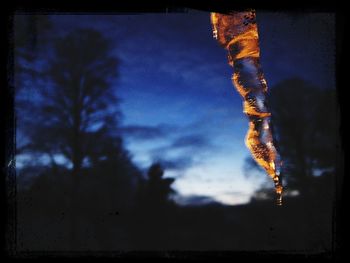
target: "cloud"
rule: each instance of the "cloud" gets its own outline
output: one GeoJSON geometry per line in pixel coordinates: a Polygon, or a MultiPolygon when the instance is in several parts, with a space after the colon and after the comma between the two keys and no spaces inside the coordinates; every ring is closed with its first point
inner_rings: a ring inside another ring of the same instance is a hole
{"type": "Polygon", "coordinates": [[[214,147],[210,141],[203,135],[199,134],[193,134],[189,135],[183,135],[179,136],[172,141],[167,145],[161,147],[155,148],[150,153],[154,162],[159,162],[163,165],[165,169],[182,172],[202,162],[208,149],[212,149],[214,147]]]}
{"type": "Polygon", "coordinates": [[[220,205],[214,199],[208,196],[200,195],[195,195],[185,196],[179,195],[175,197],[175,200],[178,204],[183,205],[199,206],[204,205],[213,204],[220,205]]]}
{"type": "Polygon", "coordinates": [[[205,135],[199,134],[192,134],[188,135],[185,130],[181,131],[184,132],[172,140],[169,137],[169,142],[167,145],[155,148],[152,149],[151,153],[154,158],[159,158],[163,159],[167,156],[172,155],[172,152],[181,153],[182,156],[193,156],[194,152],[197,156],[200,154],[205,152],[205,150],[214,148],[215,147],[209,139],[207,139],[205,135]]]}
{"type": "Polygon", "coordinates": [[[170,131],[175,130],[175,127],[171,127],[170,125],[159,125],[155,126],[139,125],[128,125],[120,128],[120,130],[123,136],[130,138],[134,140],[152,140],[167,137],[170,133],[170,131]]]}
{"type": "Polygon", "coordinates": [[[155,162],[157,162],[161,163],[164,168],[164,169],[169,170],[183,171],[191,167],[193,164],[194,163],[192,158],[190,157],[179,157],[175,158],[167,159],[160,158],[156,158],[155,162]]]}
{"type": "Polygon", "coordinates": [[[179,137],[169,146],[172,148],[177,148],[175,149],[184,148],[189,148],[196,149],[208,148],[210,145],[211,147],[210,143],[203,135],[199,134],[196,134],[192,135],[187,135],[179,137]]]}

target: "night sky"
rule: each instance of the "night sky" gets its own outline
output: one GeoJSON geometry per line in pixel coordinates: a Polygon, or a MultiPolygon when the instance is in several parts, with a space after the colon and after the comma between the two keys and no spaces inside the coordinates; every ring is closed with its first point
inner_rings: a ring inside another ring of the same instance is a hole
{"type": "MultiPolygon", "coordinates": [[[[115,85],[116,92],[121,99],[122,129],[125,145],[130,152],[133,160],[140,168],[145,169],[154,161],[161,161],[166,169],[165,176],[176,178],[173,188],[182,196],[207,196],[227,204],[236,204],[248,202],[251,194],[268,177],[262,173],[260,179],[245,177],[243,169],[244,159],[250,154],[243,143],[248,126],[248,120],[242,112],[242,101],[231,82],[232,69],[227,63],[227,54],[212,37],[209,13],[200,11],[191,11],[187,13],[98,15],[59,15],[51,16],[57,34],[65,34],[78,27],[98,29],[116,45],[113,54],[120,58],[119,78],[115,85]]],[[[333,14],[321,13],[308,13],[298,14],[261,12],[257,11],[257,16],[260,40],[261,60],[267,82],[270,88],[286,78],[297,77],[304,79],[322,88],[335,88],[334,72],[335,54],[335,18],[333,14]]]]}

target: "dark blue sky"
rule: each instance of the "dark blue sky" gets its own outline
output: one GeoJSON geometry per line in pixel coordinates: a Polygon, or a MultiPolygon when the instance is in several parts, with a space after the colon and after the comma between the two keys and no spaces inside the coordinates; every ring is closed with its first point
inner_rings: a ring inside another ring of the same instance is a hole
{"type": "MultiPolygon", "coordinates": [[[[209,196],[224,203],[235,204],[247,202],[251,194],[267,176],[262,174],[260,179],[246,179],[243,172],[244,159],[249,155],[244,143],[248,122],[242,111],[242,100],[231,84],[232,69],[227,63],[227,54],[212,37],[209,12],[191,11],[187,13],[108,15],[61,15],[51,16],[58,34],[64,34],[79,27],[98,29],[115,44],[113,53],[121,59],[120,77],[115,86],[117,94],[122,100],[120,107],[123,114],[123,132],[126,144],[136,164],[145,169],[154,161],[161,160],[166,167],[166,176],[177,177],[174,187],[183,196],[196,195],[209,196]]],[[[262,64],[267,82],[270,88],[286,78],[295,77],[303,78],[322,88],[334,88],[335,38],[335,26],[334,15],[325,13],[309,13],[298,14],[257,12],[262,64]]]]}

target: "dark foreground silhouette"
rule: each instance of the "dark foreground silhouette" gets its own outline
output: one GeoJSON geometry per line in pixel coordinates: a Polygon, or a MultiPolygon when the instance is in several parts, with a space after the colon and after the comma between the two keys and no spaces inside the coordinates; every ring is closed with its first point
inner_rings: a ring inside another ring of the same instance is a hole
{"type": "MultiPolygon", "coordinates": [[[[250,204],[235,206],[225,206],[214,202],[203,206],[191,206],[181,207],[166,199],[165,193],[169,183],[160,178],[145,181],[139,190],[135,199],[121,198],[119,202],[111,201],[116,197],[110,186],[95,185],[96,189],[87,188],[78,194],[78,209],[75,213],[77,225],[75,244],[70,241],[70,211],[69,200],[65,193],[67,177],[59,175],[54,183],[52,177],[43,176],[27,191],[23,191],[18,194],[18,206],[17,239],[18,251],[91,251],[179,250],[226,250],[243,251],[280,250],[306,252],[329,252],[332,248],[334,215],[332,214],[333,198],[332,184],[334,177],[329,174],[314,179],[312,190],[307,196],[285,198],[285,204],[281,207],[276,206],[273,200],[252,200],[250,204]]],[[[86,182],[91,179],[87,175],[86,182]]]]}

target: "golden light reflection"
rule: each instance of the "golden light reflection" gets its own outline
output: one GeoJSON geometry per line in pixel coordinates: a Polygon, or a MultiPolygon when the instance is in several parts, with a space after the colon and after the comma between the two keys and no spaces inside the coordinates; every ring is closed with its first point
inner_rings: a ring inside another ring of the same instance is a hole
{"type": "Polygon", "coordinates": [[[228,14],[211,13],[211,20],[213,31],[213,36],[218,40],[219,44],[227,50],[229,63],[233,67],[234,71],[232,77],[232,81],[235,87],[244,100],[243,107],[243,112],[249,117],[249,128],[247,133],[245,142],[253,157],[258,164],[263,167],[269,176],[273,179],[277,196],[277,204],[282,205],[282,198],[283,188],[280,176],[280,169],[281,163],[277,152],[273,143],[273,138],[269,123],[271,114],[267,109],[266,102],[267,85],[260,64],[260,55],[258,31],[256,20],[256,15],[254,10],[240,12],[232,12],[228,14]]]}

